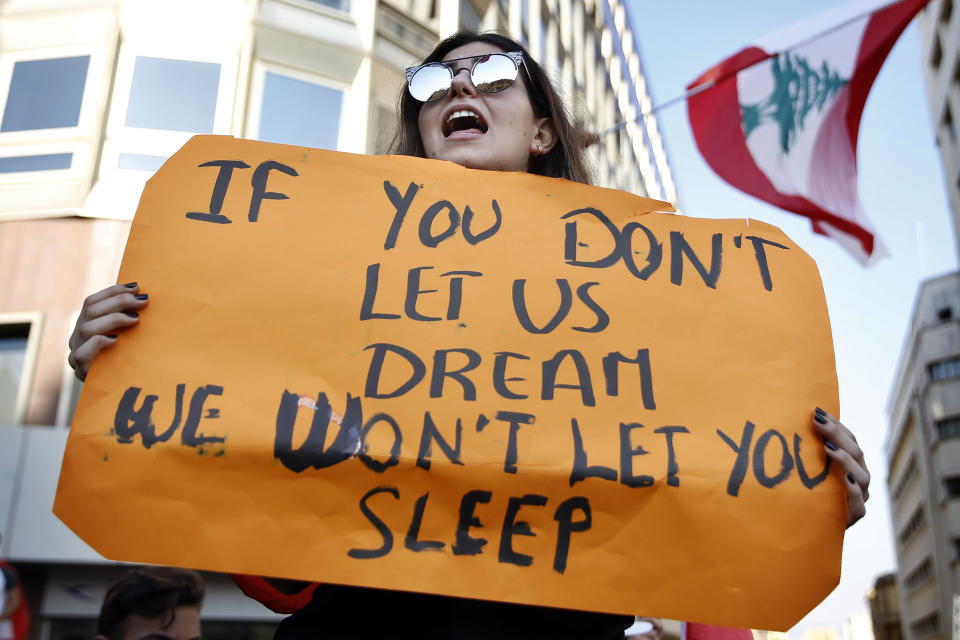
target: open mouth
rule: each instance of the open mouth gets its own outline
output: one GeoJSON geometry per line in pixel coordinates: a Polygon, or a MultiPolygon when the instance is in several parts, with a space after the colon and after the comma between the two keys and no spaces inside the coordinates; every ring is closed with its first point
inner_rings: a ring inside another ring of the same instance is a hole
{"type": "Polygon", "coordinates": [[[486,133],[488,128],[487,125],[480,115],[469,109],[455,111],[448,116],[442,127],[443,137],[447,137],[456,132],[471,132],[486,133]]]}

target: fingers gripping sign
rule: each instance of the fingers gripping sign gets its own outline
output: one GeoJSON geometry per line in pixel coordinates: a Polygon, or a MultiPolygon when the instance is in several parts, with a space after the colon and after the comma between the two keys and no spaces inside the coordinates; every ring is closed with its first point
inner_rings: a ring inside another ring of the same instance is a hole
{"type": "Polygon", "coordinates": [[[865,504],[869,497],[870,474],[867,468],[863,454],[853,433],[833,416],[818,407],[814,411],[813,423],[823,435],[826,454],[840,466],[844,477],[844,483],[847,494],[847,514],[846,523],[848,528],[864,516],[866,512],[865,504]]]}
{"type": "Polygon", "coordinates": [[[94,358],[100,351],[113,345],[119,338],[120,332],[139,323],[139,313],[148,303],[148,294],[140,292],[136,282],[110,286],[89,296],[85,299],[69,342],[68,362],[80,380],[85,380],[87,373],[94,358]]]}

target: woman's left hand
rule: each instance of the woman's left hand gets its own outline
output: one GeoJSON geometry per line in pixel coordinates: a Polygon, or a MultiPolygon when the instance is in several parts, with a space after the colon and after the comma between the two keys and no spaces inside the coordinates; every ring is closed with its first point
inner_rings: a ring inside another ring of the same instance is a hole
{"type": "Polygon", "coordinates": [[[866,514],[865,504],[869,497],[870,474],[866,466],[863,454],[853,433],[834,417],[818,407],[814,412],[813,421],[824,437],[826,454],[844,470],[844,483],[847,493],[847,528],[851,526],[866,514]]]}

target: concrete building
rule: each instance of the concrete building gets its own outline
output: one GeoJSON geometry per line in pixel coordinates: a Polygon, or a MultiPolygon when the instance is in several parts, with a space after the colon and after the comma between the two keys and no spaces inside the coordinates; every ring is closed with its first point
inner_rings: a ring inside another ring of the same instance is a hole
{"type": "Polygon", "coordinates": [[[923,47],[924,70],[931,112],[931,119],[934,124],[936,141],[940,150],[947,193],[952,211],[958,246],[960,251],[960,14],[954,7],[954,0],[932,0],[918,16],[918,21],[923,47]]]}
{"type": "MultiPolygon", "coordinates": [[[[597,183],[676,202],[676,193],[655,117],[647,115],[651,104],[625,4],[616,0],[51,0],[0,0],[0,323],[0,554],[20,566],[34,615],[34,638],[57,639],[69,631],[88,633],[106,586],[123,570],[91,550],[50,513],[61,459],[80,386],[65,363],[68,338],[84,296],[114,282],[130,222],[145,180],[194,133],[214,133],[358,153],[384,152],[394,129],[396,99],[405,67],[416,62],[441,38],[461,28],[503,30],[524,41],[570,99],[576,123],[586,131],[602,131],[624,120],[630,123],[588,150],[597,183]]],[[[276,617],[240,594],[223,576],[209,576],[204,635],[208,638],[269,638],[276,617]]]]}
{"type": "Polygon", "coordinates": [[[896,584],[896,574],[888,573],[878,577],[867,595],[874,638],[878,640],[901,640],[902,636],[899,603],[896,584]]]}
{"type": "Polygon", "coordinates": [[[909,640],[948,640],[950,632],[954,597],[960,590],[960,272],[929,279],[921,286],[889,401],[890,428],[885,447],[887,466],[887,482],[897,559],[897,582],[904,639],[909,640]]]}

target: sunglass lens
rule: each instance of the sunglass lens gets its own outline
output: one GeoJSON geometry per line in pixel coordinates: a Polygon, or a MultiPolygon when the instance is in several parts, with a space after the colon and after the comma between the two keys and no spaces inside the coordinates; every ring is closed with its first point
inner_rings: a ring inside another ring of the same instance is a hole
{"type": "Polygon", "coordinates": [[[471,73],[471,78],[474,85],[479,91],[490,93],[500,92],[511,86],[516,79],[518,72],[518,68],[515,62],[509,56],[498,54],[492,54],[480,60],[475,64],[471,73]]]}
{"type": "Polygon", "coordinates": [[[449,89],[451,85],[451,72],[445,65],[438,63],[432,63],[419,68],[409,82],[408,87],[410,94],[417,100],[424,102],[430,102],[443,96],[449,89]]]}

